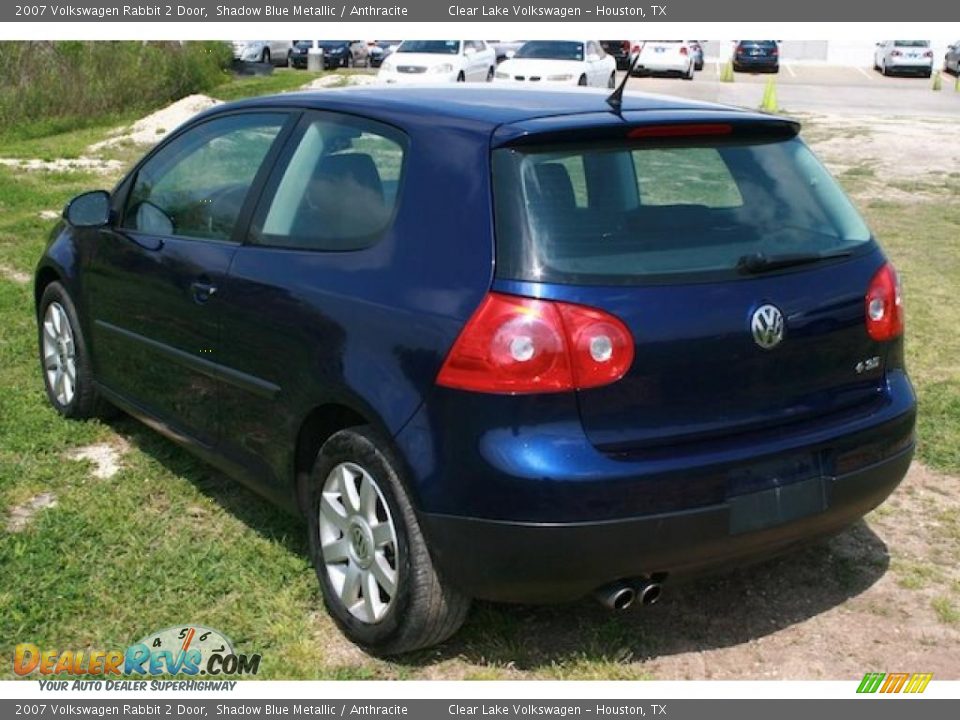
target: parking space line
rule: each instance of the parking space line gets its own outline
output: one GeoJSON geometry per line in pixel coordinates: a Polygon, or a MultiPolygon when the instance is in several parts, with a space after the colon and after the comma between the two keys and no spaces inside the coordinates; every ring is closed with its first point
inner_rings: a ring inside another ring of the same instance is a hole
{"type": "Polygon", "coordinates": [[[871,81],[874,79],[871,74],[867,72],[864,68],[858,66],[854,68],[865,77],[869,80],[871,81]]]}
{"type": "Polygon", "coordinates": [[[792,77],[796,77],[796,74],[791,63],[784,63],[784,65],[789,73],[792,77]]]}

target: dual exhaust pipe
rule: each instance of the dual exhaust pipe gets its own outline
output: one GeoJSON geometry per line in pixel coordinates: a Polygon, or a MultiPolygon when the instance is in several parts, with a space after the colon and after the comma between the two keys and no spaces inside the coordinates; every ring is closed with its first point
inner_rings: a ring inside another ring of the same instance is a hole
{"type": "Polygon", "coordinates": [[[661,583],[650,578],[640,578],[633,580],[618,581],[604,586],[594,592],[595,599],[608,609],[620,611],[626,610],[637,603],[647,606],[655,604],[660,598],[662,591],[661,583]]]}

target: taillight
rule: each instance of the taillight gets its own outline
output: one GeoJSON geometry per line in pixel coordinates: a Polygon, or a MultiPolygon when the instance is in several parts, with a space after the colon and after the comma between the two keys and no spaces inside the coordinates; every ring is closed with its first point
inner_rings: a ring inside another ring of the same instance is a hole
{"type": "Polygon", "coordinates": [[[630,52],[630,42],[628,41],[622,41],[621,49],[625,54],[629,54],[630,52]]]}
{"type": "Polygon", "coordinates": [[[461,332],[449,353],[437,377],[437,385],[479,392],[518,394],[560,392],[606,385],[620,379],[628,370],[634,358],[634,343],[630,332],[619,319],[603,311],[574,304],[494,293],[489,293],[461,332]]]}
{"type": "Polygon", "coordinates": [[[924,57],[931,58],[933,57],[933,52],[928,50],[924,53],[924,57]]]}
{"type": "Polygon", "coordinates": [[[742,55],[744,54],[744,50],[742,47],[738,47],[736,50],[736,54],[738,55],[742,55]]]}
{"type": "Polygon", "coordinates": [[[687,47],[681,47],[680,50],[680,55],[683,56],[688,56],[688,51],[687,47]]]}
{"type": "Polygon", "coordinates": [[[891,52],[891,56],[894,57],[898,57],[902,55],[903,54],[899,51],[895,50],[891,52]]]}
{"type": "Polygon", "coordinates": [[[634,45],[632,51],[633,54],[637,54],[641,51],[641,46],[639,45],[634,45]]]}
{"type": "Polygon", "coordinates": [[[893,266],[888,262],[874,275],[868,287],[865,299],[866,319],[867,332],[876,341],[887,341],[900,336],[904,329],[904,313],[899,279],[893,266]]]}
{"type": "Polygon", "coordinates": [[[770,51],[770,55],[775,57],[778,56],[778,49],[776,48],[772,48],[770,51]]]}

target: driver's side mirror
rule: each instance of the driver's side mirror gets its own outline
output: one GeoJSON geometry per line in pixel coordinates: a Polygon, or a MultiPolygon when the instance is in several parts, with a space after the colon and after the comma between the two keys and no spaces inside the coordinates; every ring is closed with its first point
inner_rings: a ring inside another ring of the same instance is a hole
{"type": "Polygon", "coordinates": [[[72,226],[78,228],[92,228],[101,227],[109,224],[111,218],[110,199],[110,194],[102,190],[96,190],[76,196],[64,207],[63,218],[72,226]]]}

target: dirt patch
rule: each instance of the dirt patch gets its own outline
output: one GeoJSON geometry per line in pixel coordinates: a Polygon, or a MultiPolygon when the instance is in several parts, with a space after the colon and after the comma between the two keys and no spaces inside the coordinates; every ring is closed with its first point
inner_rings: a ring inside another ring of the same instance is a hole
{"type": "Polygon", "coordinates": [[[6,528],[7,532],[12,533],[22,532],[28,525],[31,520],[39,511],[56,506],[57,502],[55,495],[52,493],[42,493],[31,498],[23,504],[14,507],[9,510],[7,519],[6,528]]]}
{"type": "Polygon", "coordinates": [[[941,121],[891,117],[867,117],[830,115],[805,117],[809,129],[803,132],[809,143],[833,173],[855,179],[851,194],[893,202],[934,202],[942,200],[942,186],[960,167],[960,140],[952,126],[941,121]]]}
{"type": "Polygon", "coordinates": [[[120,131],[112,137],[89,146],[88,151],[95,152],[104,148],[127,142],[142,145],[152,145],[160,141],[169,133],[197,114],[220,103],[221,102],[203,94],[195,94],[186,97],[137,121],[130,127],[120,131]]]}
{"type": "Polygon", "coordinates": [[[0,278],[22,285],[30,282],[31,276],[28,274],[5,265],[0,264],[0,278]]]}
{"type": "Polygon", "coordinates": [[[76,461],[89,461],[93,466],[91,473],[97,479],[109,479],[122,469],[122,457],[129,449],[125,441],[119,439],[111,443],[100,443],[79,448],[67,454],[68,459],[76,461]]]}
{"type": "Polygon", "coordinates": [[[36,158],[21,159],[17,158],[0,158],[0,165],[28,171],[62,172],[73,171],[86,171],[101,174],[111,174],[124,167],[123,163],[115,160],[107,160],[82,156],[76,158],[62,159],[64,158],[49,161],[36,158]]]}

